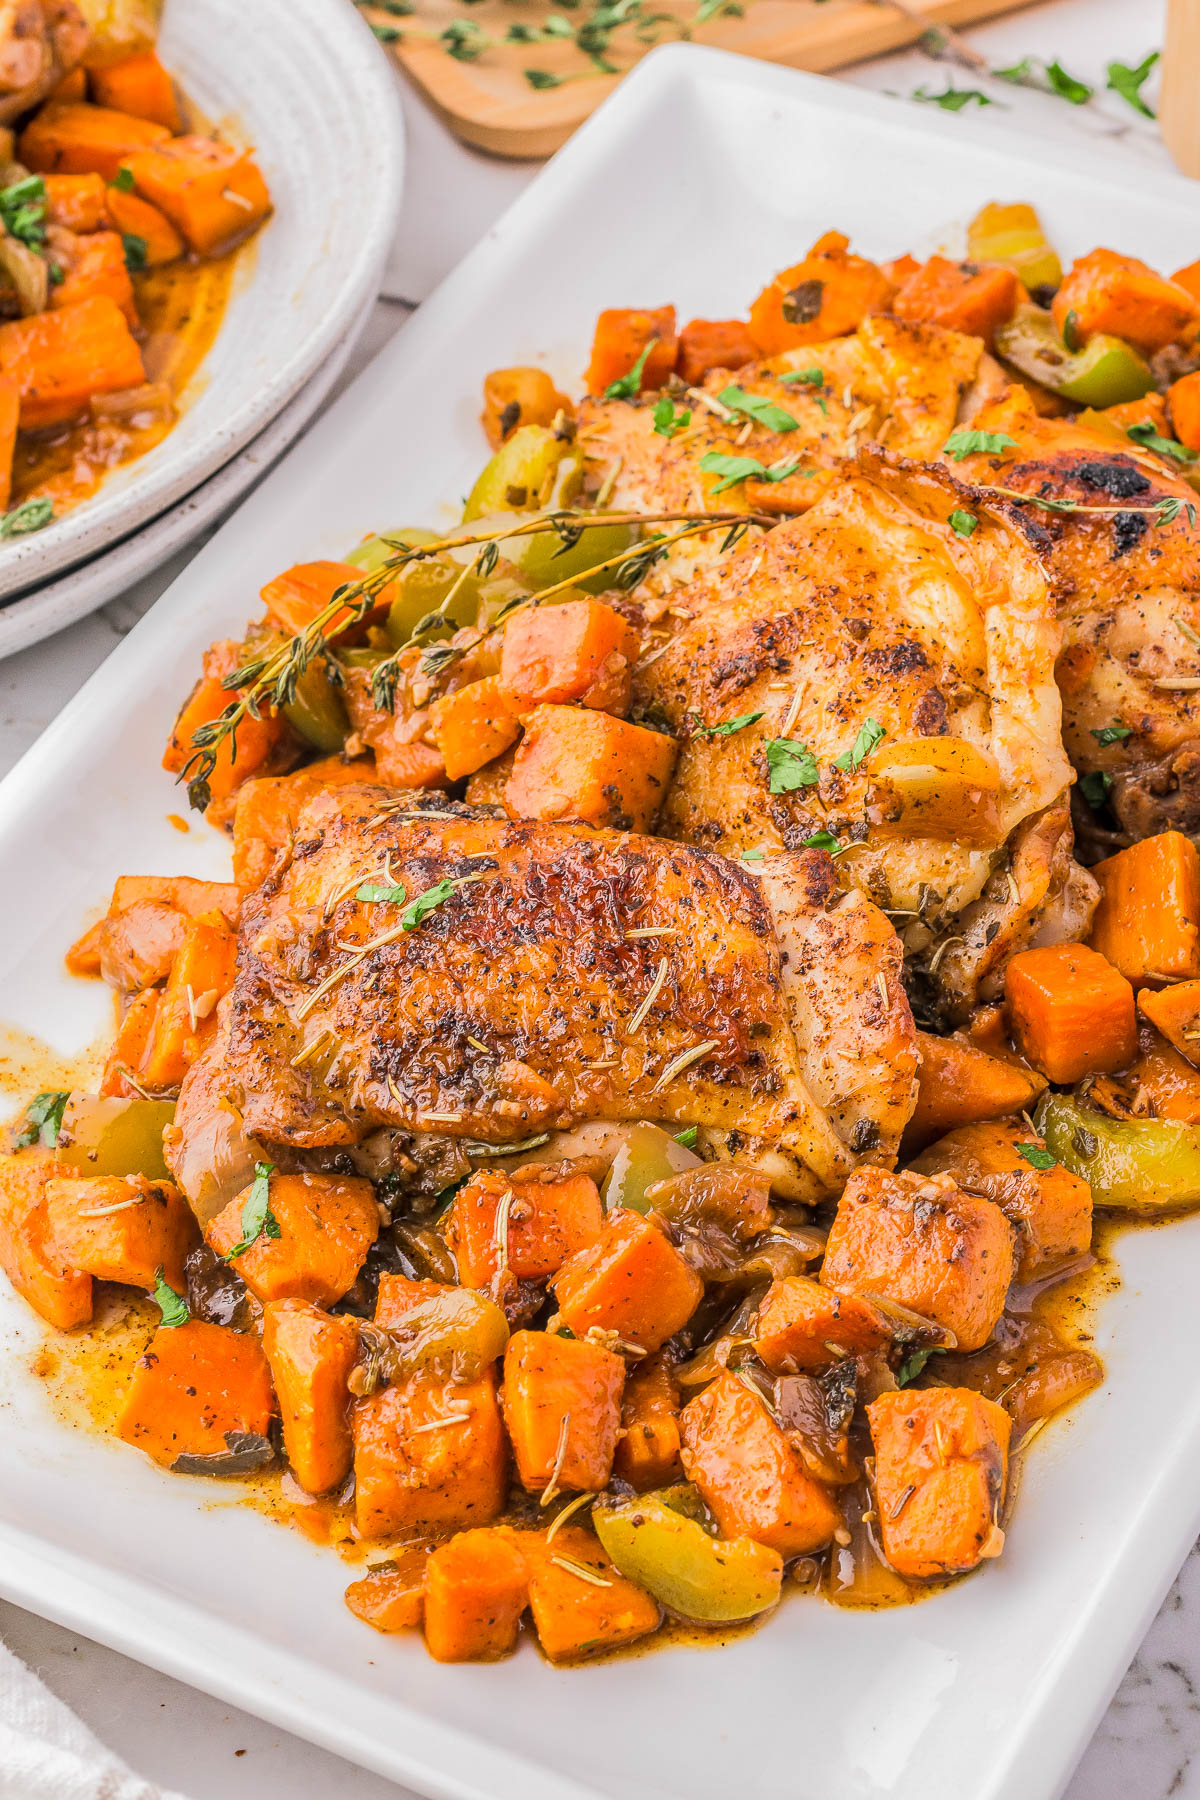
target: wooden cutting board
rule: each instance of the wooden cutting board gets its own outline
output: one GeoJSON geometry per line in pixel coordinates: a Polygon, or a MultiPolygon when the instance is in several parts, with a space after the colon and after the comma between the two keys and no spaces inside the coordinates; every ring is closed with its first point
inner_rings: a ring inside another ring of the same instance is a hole
{"type": "MultiPolygon", "coordinates": [[[[400,63],[459,138],[479,148],[509,158],[542,158],[551,154],[608,95],[624,73],[652,47],[627,28],[614,31],[605,54],[618,73],[596,72],[572,42],[502,43],[513,22],[537,29],[550,14],[580,22],[580,10],[564,14],[559,0],[478,0],[466,7],[453,0],[417,0],[413,16],[398,16],[367,4],[362,10],[375,24],[397,28],[401,37],[391,46],[400,63]],[[475,60],[456,60],[436,39],[453,20],[465,20],[493,41],[475,60]],[[561,85],[535,90],[524,74],[530,68],[561,78],[561,85]]],[[[744,0],[744,17],[717,17],[690,32],[693,41],[818,73],[901,48],[916,41],[925,25],[963,25],[1019,9],[1035,0],[907,0],[903,11],[884,0],[744,0]]],[[[696,17],[696,0],[655,0],[652,11],[686,20],[696,17]]],[[[970,85],[969,72],[931,64],[930,80],[937,92],[953,74],[957,86],[970,85]]],[[[680,32],[660,23],[656,43],[679,38],[680,32]]]]}

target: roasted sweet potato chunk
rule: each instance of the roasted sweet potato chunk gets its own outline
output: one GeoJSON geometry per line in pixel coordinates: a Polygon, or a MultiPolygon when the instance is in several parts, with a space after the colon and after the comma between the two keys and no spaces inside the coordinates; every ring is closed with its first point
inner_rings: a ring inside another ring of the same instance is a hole
{"type": "Polygon", "coordinates": [[[841,1514],[824,1486],[813,1479],[801,1457],[769,1414],[764,1401],[754,1395],[737,1376],[725,1370],[684,1408],[681,1418],[684,1468],[718,1521],[723,1537],[750,1537],[788,1557],[810,1553],[826,1546],[841,1522],[841,1514]]]}
{"type": "Polygon", "coordinates": [[[656,1351],[688,1321],[703,1295],[703,1283],[655,1223],[637,1212],[623,1210],[610,1214],[597,1240],[563,1264],[553,1283],[561,1317],[578,1338],[597,1326],[646,1351],[656,1351]]]}
{"type": "Polygon", "coordinates": [[[201,1238],[194,1214],[173,1183],[135,1175],[121,1178],[58,1178],[47,1181],[46,1206],[51,1236],[66,1265],[96,1278],[152,1291],[159,1268],[177,1293],[186,1287],[185,1258],[201,1238]]]}
{"type": "Polygon", "coordinates": [[[910,1154],[957,1126],[1019,1113],[1033,1106],[1046,1086],[1046,1077],[995,1056],[956,1037],[941,1037],[918,1031],[919,1067],[917,1103],[904,1135],[903,1151],[910,1154]]]}
{"type": "Polygon", "coordinates": [[[1005,1491],[1011,1420],[1003,1408],[970,1389],[938,1388],[884,1393],[866,1408],[875,1452],[875,1503],[885,1557],[898,1573],[914,1580],[964,1573],[984,1559],[1000,1555],[1005,1537],[997,1522],[1005,1491]]]}
{"type": "Polygon", "coordinates": [[[489,1372],[473,1382],[461,1383],[421,1373],[358,1402],[352,1415],[356,1485],[355,1502],[358,1530],[369,1538],[417,1529],[466,1527],[487,1524],[502,1511],[507,1491],[508,1459],[494,1376],[489,1372]]]}
{"type": "Polygon", "coordinates": [[[583,1529],[568,1524],[546,1545],[527,1533],[522,1540],[530,1570],[530,1607],[542,1651],[551,1662],[570,1662],[599,1651],[614,1649],[656,1630],[662,1618],[657,1604],[639,1588],[619,1574],[595,1538],[583,1529]]]}
{"type": "Polygon", "coordinates": [[[285,1451],[295,1479],[308,1493],[321,1494],[341,1486],[351,1470],[353,1451],[349,1422],[350,1395],[347,1383],[358,1349],[357,1321],[347,1316],[332,1317],[301,1299],[286,1299],[269,1302],[263,1316],[263,1344],[279,1405],[285,1451]]]}
{"type": "Polygon", "coordinates": [[[1056,1163],[1047,1169],[1035,1166],[1045,1144],[1024,1122],[1002,1121],[968,1125],[946,1135],[926,1150],[912,1165],[914,1172],[950,1175],[959,1186],[998,1204],[1017,1230],[1017,1281],[1026,1282],[1087,1251],[1091,1242],[1092,1200],[1089,1183],[1056,1163]]]}
{"type": "Polygon", "coordinates": [[[610,606],[590,597],[517,612],[504,629],[500,679],[514,709],[522,714],[541,704],[560,705],[576,701],[612,712],[623,711],[628,702],[629,669],[636,656],[636,636],[628,622],[610,606]]]}
{"type": "Polygon", "coordinates": [[[241,1255],[230,1255],[246,1236],[242,1214],[252,1192],[248,1187],[209,1223],[206,1234],[209,1244],[219,1255],[227,1257],[255,1296],[263,1302],[287,1298],[306,1299],[316,1305],[329,1305],[342,1297],[352,1285],[379,1230],[379,1213],[371,1184],[364,1179],[321,1174],[271,1175],[269,1179],[269,1209],[278,1231],[272,1236],[269,1224],[241,1255]]]}
{"type": "Polygon", "coordinates": [[[179,1327],[158,1329],[135,1369],[117,1426],[118,1435],[169,1469],[183,1456],[207,1458],[228,1455],[235,1447],[229,1440],[247,1436],[265,1440],[275,1405],[267,1361],[256,1339],[222,1326],[193,1318],[179,1327]]]}
{"type": "Polygon", "coordinates": [[[825,1284],[841,1292],[890,1298],[953,1333],[961,1350],[979,1349],[987,1340],[1001,1314],[1014,1271],[1013,1229],[1001,1210],[990,1201],[963,1191],[947,1176],[921,1176],[867,1167],[855,1171],[844,1190],[829,1237],[820,1277],[825,1284]]]}
{"type": "Polygon", "coordinates": [[[504,793],[504,805],[511,817],[545,820],[572,820],[642,832],[651,830],[665,796],[677,755],[675,739],[584,706],[536,706],[526,720],[526,727],[504,793]]]}
{"type": "Polygon", "coordinates": [[[1200,1066],[1200,979],[1176,983],[1160,989],[1143,989],[1138,996],[1138,1009],[1182,1056],[1195,1066],[1200,1066]]]}
{"type": "Polygon", "coordinates": [[[1190,980],[1200,976],[1200,854],[1189,838],[1174,830],[1143,839],[1093,866],[1092,873],[1101,884],[1101,900],[1094,917],[1089,943],[1136,987],[1166,981],[1190,980]]]}
{"type": "Polygon", "coordinates": [[[47,1322],[63,1330],[91,1321],[93,1301],[92,1276],[67,1267],[50,1233],[45,1196],[46,1185],[59,1168],[50,1150],[36,1146],[0,1157],[0,1265],[16,1292],[47,1322]]]}
{"type": "Polygon", "coordinates": [[[1128,980],[1102,955],[1084,945],[1066,943],[1021,951],[1009,961],[1005,975],[1006,1000],[1013,1039],[1023,1055],[1052,1082],[1071,1085],[1087,1074],[1113,1072],[1129,1065],[1137,1049],[1134,991],[1128,980]]]}
{"type": "Polygon", "coordinates": [[[669,1363],[660,1355],[640,1364],[627,1379],[621,1414],[621,1432],[614,1459],[614,1472],[641,1493],[676,1482],[682,1478],[679,1389],[669,1363]]]}
{"type": "Polygon", "coordinates": [[[598,1345],[543,1332],[519,1331],[512,1336],[505,1356],[504,1415],[522,1484],[535,1493],[552,1486],[561,1490],[601,1491],[610,1479],[618,1432],[625,1371],[623,1359],[598,1345]]]}
{"type": "Polygon", "coordinates": [[[586,1175],[565,1175],[557,1179],[513,1181],[499,1172],[479,1171],[457,1193],[446,1224],[446,1239],[456,1257],[460,1280],[467,1286],[484,1287],[490,1282],[500,1264],[499,1230],[503,1224],[506,1265],[519,1280],[540,1280],[554,1274],[568,1257],[595,1241],[601,1233],[604,1217],[596,1183],[586,1175]]]}
{"type": "Polygon", "coordinates": [[[461,1532],[430,1554],[425,1571],[424,1616],[425,1642],[431,1655],[440,1662],[492,1660],[509,1654],[515,1646],[521,1617],[529,1601],[530,1573],[519,1534],[501,1526],[461,1532]]]}
{"type": "Polygon", "coordinates": [[[759,1357],[773,1373],[780,1374],[825,1368],[849,1356],[868,1353],[891,1340],[886,1318],[870,1302],[851,1294],[840,1295],[817,1281],[799,1276],[775,1280],[764,1298],[758,1314],[755,1345],[759,1357]]]}

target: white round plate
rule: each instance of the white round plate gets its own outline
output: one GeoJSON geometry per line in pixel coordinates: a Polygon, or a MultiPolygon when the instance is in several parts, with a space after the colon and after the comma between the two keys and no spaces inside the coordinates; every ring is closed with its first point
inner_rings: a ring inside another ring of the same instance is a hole
{"type": "Polygon", "coordinates": [[[0,603],[0,659],[13,654],[72,624],[131,586],[193,540],[234,506],[295,440],[329,396],[374,308],[371,300],[330,357],[258,437],[212,477],[174,507],[79,568],[71,570],[28,593],[0,603]]]}
{"type": "Polygon", "coordinates": [[[216,341],[187,390],[180,419],[170,434],[147,455],[107,476],[98,493],[44,530],[0,546],[0,595],[16,592],[87,558],[193,492],[263,431],[329,357],[375,293],[396,222],[403,170],[403,130],[392,73],[366,25],[344,0],[167,0],[160,51],[199,110],[233,140],[252,145],[274,198],[275,212],[248,252],[216,341]]]}

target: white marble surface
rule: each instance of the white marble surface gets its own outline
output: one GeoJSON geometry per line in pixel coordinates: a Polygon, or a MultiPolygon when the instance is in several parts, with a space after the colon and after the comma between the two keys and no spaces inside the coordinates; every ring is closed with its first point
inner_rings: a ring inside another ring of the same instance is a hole
{"type": "MultiPolygon", "coordinates": [[[[179,1787],[196,1800],[409,1800],[406,1791],[45,1621],[0,1601],[0,1637],[29,1661],[90,1726],[146,1776],[179,1787]]],[[[1192,1552],[1066,1791],[1066,1800],[1200,1800],[1200,1554],[1192,1552]]],[[[423,104],[405,92],[410,132],[410,184],[386,287],[395,300],[379,305],[346,379],[401,325],[411,303],[422,299],[535,172],[532,164],[498,164],[456,145],[423,104]]],[[[0,665],[0,773],[4,773],[174,577],[185,555],[71,630],[0,665]]],[[[971,41],[1000,67],[1028,54],[1059,60],[1082,79],[1102,83],[1104,63],[1115,57],[1132,64],[1161,42],[1161,0],[1053,0],[971,33],[971,41]]],[[[1151,174],[1165,159],[1153,126],[1137,120],[1113,95],[1088,110],[1002,84],[991,88],[999,105],[958,115],[965,133],[979,116],[1055,140],[1094,134],[1112,137],[1151,174]]],[[[907,95],[916,87],[976,86],[969,74],[908,53],[860,66],[846,80],[907,95]]],[[[1180,246],[1180,262],[1200,252],[1200,245],[1180,246]]]]}

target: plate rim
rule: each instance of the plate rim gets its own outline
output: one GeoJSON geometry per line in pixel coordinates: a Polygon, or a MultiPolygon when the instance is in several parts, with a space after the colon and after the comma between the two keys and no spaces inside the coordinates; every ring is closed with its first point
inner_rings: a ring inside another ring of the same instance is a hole
{"type": "MultiPolygon", "coordinates": [[[[365,228],[356,234],[352,254],[344,261],[340,291],[317,322],[224,425],[213,425],[185,462],[171,460],[172,433],[143,456],[111,472],[122,482],[104,481],[93,494],[39,532],[11,538],[0,545],[0,596],[72,570],[106,548],[106,538],[122,538],[184,499],[253,442],[327,360],[347,325],[377,290],[399,217],[406,163],[406,133],[393,71],[358,11],[345,0],[269,0],[296,31],[320,29],[322,46],[336,55],[347,95],[353,96],[353,117],[369,119],[370,130],[363,135],[373,154],[368,168],[356,170],[365,228]],[[138,523],[123,527],[123,515],[134,517],[138,523]]],[[[246,277],[235,273],[233,299],[251,297],[257,277],[252,267],[246,277]]],[[[207,355],[189,382],[193,401],[205,379],[207,355]]],[[[233,137],[238,142],[247,135],[234,105],[233,137]]],[[[228,325],[223,319],[218,341],[228,325]]],[[[255,239],[247,247],[253,256],[255,239]]]]}
{"type": "MultiPolygon", "coordinates": [[[[1152,1512],[1157,1530],[1139,1537],[1137,1579],[1111,1580],[1082,1609],[1069,1643],[1057,1646],[1064,1667],[1074,1646],[1087,1642],[1090,1668],[1066,1676],[1056,1667],[1053,1686],[1020,1718],[1020,1740],[999,1747],[970,1800],[997,1800],[1020,1791],[1025,1800],[1046,1800],[1060,1790],[1200,1526],[1200,1457],[1200,1394],[1175,1449],[1192,1479],[1164,1493],[1165,1481],[1150,1482],[1137,1523],[1140,1528],[1152,1512]],[[1012,1787],[1014,1773],[1024,1776],[1025,1786],[1012,1787]]],[[[676,86],[687,90],[703,79],[803,97],[823,112],[873,117],[917,139],[953,139],[955,122],[936,117],[906,118],[903,101],[799,72],[774,68],[703,47],[671,45],[651,53],[533,182],[404,327],[404,357],[415,362],[438,331],[440,308],[477,287],[490,262],[535,220],[546,196],[570,185],[577,162],[590,162],[676,86]]],[[[157,1655],[106,1634],[102,1621],[75,1623],[75,1628],[248,1708],[393,1779],[406,1781],[437,1800],[527,1800],[548,1773],[464,1730],[455,1737],[457,1773],[449,1761],[438,1770],[410,1765],[403,1747],[348,1742],[326,1717],[290,1710],[270,1695],[231,1693],[201,1655],[160,1650],[157,1655]],[[519,1785],[500,1781],[492,1763],[522,1770],[519,1785]],[[481,1752],[489,1765],[486,1791],[473,1783],[481,1752]]],[[[1144,171],[1091,147],[1084,154],[1029,134],[1020,139],[984,123],[979,134],[988,147],[1023,163],[1042,149],[1092,185],[1105,180],[1144,200],[1144,171]]],[[[26,799],[26,783],[36,782],[40,757],[52,755],[54,740],[87,708],[90,681],[0,784],[0,822],[26,799]]],[[[164,1596],[131,1575],[106,1573],[104,1581],[165,1620],[198,1617],[190,1603],[164,1596]]],[[[1156,198],[1182,203],[1200,218],[1200,190],[1183,178],[1164,174],[1156,198]]],[[[0,1548],[15,1556],[27,1550],[30,1536],[0,1522],[0,1548]]],[[[72,1553],[35,1541],[30,1556],[52,1570],[72,1553]]],[[[260,1672],[288,1659],[271,1644],[259,1643],[260,1672]]],[[[0,1591],[8,1593],[21,1579],[0,1553],[0,1591]]],[[[11,1597],[35,1612],[43,1610],[36,1593],[23,1587],[11,1597]]],[[[418,1727],[426,1722],[397,1695],[396,1715],[418,1727]]],[[[561,1778],[553,1775],[553,1800],[572,1800],[561,1778]]],[[[601,1800],[581,1789],[576,1800],[601,1800]]],[[[380,357],[396,355],[393,344],[380,357]]]]}

